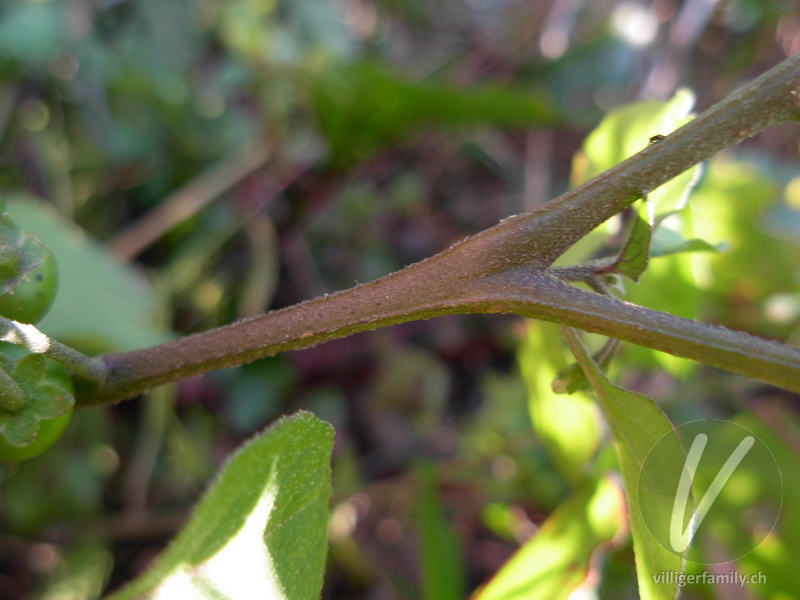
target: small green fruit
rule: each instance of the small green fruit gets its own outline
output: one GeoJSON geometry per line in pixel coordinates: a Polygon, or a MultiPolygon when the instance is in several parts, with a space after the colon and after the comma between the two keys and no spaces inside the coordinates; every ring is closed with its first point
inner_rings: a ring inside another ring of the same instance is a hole
{"type": "Polygon", "coordinates": [[[3,242],[0,246],[0,277],[4,280],[12,279],[17,276],[18,271],[21,265],[23,259],[21,250],[14,246],[3,242]]]}
{"type": "Polygon", "coordinates": [[[56,261],[52,253],[48,251],[46,258],[7,293],[0,295],[0,315],[6,318],[26,323],[35,323],[41,320],[47,312],[54,301],[58,286],[58,271],[56,261]]]}

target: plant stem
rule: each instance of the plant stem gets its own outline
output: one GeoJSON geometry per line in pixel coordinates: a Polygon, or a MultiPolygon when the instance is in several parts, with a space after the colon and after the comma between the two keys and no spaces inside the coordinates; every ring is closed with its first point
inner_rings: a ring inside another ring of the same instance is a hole
{"type": "Polygon", "coordinates": [[[0,341],[8,342],[26,348],[29,352],[42,355],[62,363],[68,370],[81,379],[95,386],[102,386],[105,381],[107,373],[106,363],[99,357],[90,357],[72,348],[50,338],[32,325],[18,322],[0,317],[0,341]]]}
{"type": "Polygon", "coordinates": [[[712,107],[682,127],[614,167],[566,193],[537,210],[505,220],[499,225],[478,234],[504,238],[496,241],[496,252],[504,258],[500,263],[504,271],[512,260],[518,266],[526,264],[550,264],[575,243],[603,222],[673,178],[695,165],[773,125],[787,121],[797,121],[800,117],[800,55],[794,55],[712,107]]]}
{"type": "Polygon", "coordinates": [[[582,290],[557,280],[542,270],[519,269],[484,281],[463,283],[459,292],[449,297],[437,297],[423,289],[428,279],[421,277],[417,287],[408,269],[387,278],[231,325],[169,342],[153,348],[104,356],[110,371],[104,388],[82,389],[77,396],[80,405],[122,400],[164,383],[215,369],[233,366],[286,351],[310,347],[325,341],[392,324],[450,314],[508,313],[555,322],[667,352],[800,392],[800,348],[795,347],[633,305],[607,296],[582,290]]]}
{"type": "Polygon", "coordinates": [[[514,313],[581,328],[727,369],[800,392],[800,349],[661,313],[574,288],[548,275],[545,269],[569,247],[614,214],[692,166],[776,123],[797,119],[800,112],[800,55],[795,55],[727,98],[688,124],[610,170],[532,212],[512,217],[426,260],[371,283],[152,348],[101,356],[108,367],[108,379],[102,384],[79,385],[75,391],[79,406],[111,402],[131,397],[160,384],[290,350],[303,348],[361,331],[407,321],[457,313],[514,313]]]}

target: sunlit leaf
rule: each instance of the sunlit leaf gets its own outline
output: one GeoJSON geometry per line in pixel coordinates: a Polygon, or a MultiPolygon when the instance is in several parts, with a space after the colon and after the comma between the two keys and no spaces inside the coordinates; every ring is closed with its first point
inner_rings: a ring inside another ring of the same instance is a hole
{"type": "MultiPolygon", "coordinates": [[[[669,101],[656,101],[650,100],[632,103],[610,112],[586,139],[573,167],[573,185],[583,182],[614,166],[643,149],[659,136],[667,135],[690,120],[689,113],[694,103],[694,94],[686,89],[681,89],[669,101]]],[[[653,211],[656,215],[682,208],[697,177],[699,167],[694,167],[668,182],[657,189],[648,193],[648,200],[653,206],[653,211]]]]}
{"type": "Polygon", "coordinates": [[[490,581],[473,596],[473,600],[567,600],[585,580],[590,571],[592,557],[599,547],[618,536],[625,531],[625,506],[619,487],[608,479],[601,479],[584,487],[566,501],[548,518],[537,532],[503,567],[490,581]]]}
{"type": "Polygon", "coordinates": [[[566,365],[556,327],[549,323],[538,321],[529,323],[526,334],[522,339],[518,354],[518,360],[528,394],[528,406],[532,424],[537,436],[541,439],[563,475],[572,482],[580,481],[585,475],[587,464],[597,448],[603,431],[594,405],[584,394],[558,395],[552,390],[552,383],[560,369],[566,365]]]}
{"type": "MultiPolygon", "coordinates": [[[[696,268],[698,253],[681,252],[663,253],[660,245],[665,238],[671,238],[674,242],[677,236],[684,240],[693,238],[693,221],[689,206],[659,224],[653,235],[653,247],[658,258],[650,261],[648,268],[641,276],[637,285],[626,287],[625,299],[629,302],[689,319],[700,318],[700,300],[702,294],[698,278],[702,271],[696,268]],[[666,230],[671,230],[675,235],[668,234],[666,230]]],[[[659,368],[676,377],[684,377],[697,368],[697,364],[692,361],[639,346],[625,346],[625,357],[629,365],[647,369],[659,368]]]]}
{"type": "Polygon", "coordinates": [[[640,201],[633,204],[633,222],[625,245],[613,266],[613,270],[628,277],[636,283],[648,266],[652,233],[652,222],[646,202],[640,201]]]}
{"type": "Polygon", "coordinates": [[[244,445],[227,463],[216,481],[197,506],[190,521],[170,546],[142,576],[107,600],[182,598],[186,600],[268,598],[291,600],[313,600],[320,596],[327,548],[328,503],[330,491],[330,462],[333,440],[333,428],[311,414],[302,412],[280,420],[244,445]]]}
{"type": "MultiPolygon", "coordinates": [[[[674,600],[679,590],[675,581],[660,581],[656,578],[662,573],[682,573],[683,559],[660,544],[647,527],[640,509],[640,478],[661,478],[665,472],[682,473],[684,461],[683,451],[670,423],[661,410],[648,398],[619,388],[606,379],[585,349],[576,331],[570,328],[561,328],[565,340],[589,379],[610,426],[622,474],[635,554],[640,597],[644,600],[674,600]],[[659,464],[646,470],[641,469],[649,453],[659,441],[662,445],[659,464]]],[[[648,512],[669,530],[674,502],[673,496],[652,494],[647,497],[648,512]]],[[[654,484],[646,489],[660,489],[660,485],[654,484]]]]}
{"type": "Polygon", "coordinates": [[[704,240],[695,238],[691,239],[686,239],[678,232],[672,229],[664,227],[660,227],[655,231],[651,248],[651,257],[659,257],[679,253],[710,252],[719,252],[724,248],[724,244],[716,245],[712,244],[704,240]]]}

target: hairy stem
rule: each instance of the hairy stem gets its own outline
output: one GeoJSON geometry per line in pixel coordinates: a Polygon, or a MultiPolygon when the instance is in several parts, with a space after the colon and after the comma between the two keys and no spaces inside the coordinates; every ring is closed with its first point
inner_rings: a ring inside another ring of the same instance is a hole
{"type": "Polygon", "coordinates": [[[800,55],[795,55],[724,100],[688,124],[610,170],[540,208],[506,220],[455,245],[440,254],[371,283],[152,348],[102,356],[109,370],[104,384],[88,383],[78,385],[77,398],[79,405],[113,402],[136,395],[151,387],[218,368],[233,366],[288,350],[305,348],[328,340],[387,325],[448,314],[507,312],[551,321],[618,338],[730,370],[800,392],[800,349],[653,311],[575,288],[548,275],[546,270],[558,256],[608,218],[692,166],[776,123],[797,119],[800,112],[800,55]]]}
{"type": "Polygon", "coordinates": [[[215,369],[233,366],[286,351],[310,347],[325,341],[388,325],[449,314],[486,313],[507,313],[545,320],[653,348],[774,384],[800,393],[800,348],[795,347],[633,305],[607,296],[578,289],[551,276],[544,270],[523,268],[482,280],[465,282],[451,295],[436,297],[424,288],[427,278],[408,269],[381,280],[231,325],[180,339],[149,349],[106,355],[109,375],[105,386],[79,389],[80,405],[110,402],[133,396],[160,384],[215,369]]]}

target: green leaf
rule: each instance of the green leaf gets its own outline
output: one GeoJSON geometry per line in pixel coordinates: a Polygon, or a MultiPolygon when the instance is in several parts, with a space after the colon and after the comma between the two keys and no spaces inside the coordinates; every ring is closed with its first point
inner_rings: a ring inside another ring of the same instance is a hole
{"type": "Polygon", "coordinates": [[[584,581],[589,573],[593,556],[602,545],[618,536],[625,528],[623,517],[625,511],[623,498],[618,487],[610,479],[604,478],[583,487],[573,496],[564,502],[544,523],[538,531],[502,568],[490,581],[473,596],[473,600],[567,600],[584,581]]]}
{"type": "MultiPolygon", "coordinates": [[[[655,136],[668,134],[689,121],[688,113],[694,101],[693,95],[687,90],[681,90],[669,101],[647,101],[630,104],[610,112],[586,139],[580,152],[576,154],[572,170],[572,184],[576,185],[611,168],[652,143],[661,143],[650,140],[655,136]]],[[[651,262],[643,274],[636,262],[630,267],[631,272],[638,275],[639,286],[629,288],[626,292],[626,301],[691,319],[697,317],[699,296],[692,267],[692,255],[679,255],[651,262]]],[[[700,167],[695,167],[648,194],[647,203],[651,214],[657,217],[683,209],[680,226],[686,237],[690,237],[691,224],[686,201],[698,177],[700,167]]],[[[694,368],[694,363],[674,356],[637,347],[629,349],[627,357],[643,368],[661,367],[676,376],[684,375],[694,368]]],[[[576,244],[559,259],[557,264],[568,265],[585,260],[586,255],[595,251],[598,245],[609,233],[609,224],[604,224],[576,244]]],[[[664,235],[658,226],[652,235],[651,244],[656,245],[664,235]]],[[[655,252],[663,256],[660,246],[655,252]]],[[[651,247],[651,256],[657,255],[651,247]]]]}
{"type": "MultiPolygon", "coordinates": [[[[689,319],[700,318],[701,278],[704,271],[702,265],[705,260],[704,254],[711,253],[663,252],[665,245],[675,248],[694,236],[694,205],[671,214],[666,218],[656,217],[657,226],[654,231],[651,249],[651,256],[659,255],[658,260],[651,260],[647,271],[640,276],[639,285],[627,288],[625,299],[629,302],[689,319]],[[666,244],[663,240],[673,240],[666,244]]],[[[626,349],[626,359],[635,366],[644,369],[661,369],[678,378],[684,377],[696,369],[696,363],[669,354],[638,346],[631,346],[626,349]]]]}
{"type": "Polygon", "coordinates": [[[424,126],[456,127],[465,125],[484,124],[499,126],[522,126],[551,121],[555,112],[541,98],[526,92],[517,91],[497,86],[483,85],[462,89],[447,84],[428,82],[414,83],[371,63],[363,62],[358,64],[329,68],[313,80],[311,94],[320,128],[328,143],[331,163],[340,167],[367,157],[386,145],[404,139],[424,126]]]}
{"type": "MultiPolygon", "coordinates": [[[[558,394],[571,394],[577,391],[586,390],[591,388],[589,381],[579,364],[576,362],[560,369],[553,380],[552,387],[553,391],[558,394]]],[[[619,340],[609,339],[603,346],[603,347],[592,355],[593,360],[597,363],[602,372],[607,372],[611,362],[620,344],[619,340]]]]}
{"type": "MultiPolygon", "coordinates": [[[[623,485],[628,503],[628,511],[635,555],[640,596],[642,600],[673,600],[678,594],[677,584],[666,581],[657,581],[656,577],[663,572],[682,573],[683,559],[661,545],[650,532],[640,510],[640,489],[660,489],[659,481],[648,486],[648,478],[660,479],[664,473],[683,473],[684,454],[671,424],[661,410],[648,398],[617,387],[604,376],[587,352],[574,329],[562,327],[561,331],[570,349],[583,369],[593,388],[610,426],[622,474],[623,485]],[[642,467],[650,451],[658,442],[662,443],[659,464],[643,472],[642,467]]],[[[675,499],[670,495],[651,495],[647,497],[648,511],[668,532],[675,499]]]]}
{"type": "Polygon", "coordinates": [[[528,395],[528,407],[534,432],[543,442],[562,474],[573,483],[582,480],[586,474],[586,465],[597,449],[601,438],[601,421],[594,403],[584,394],[567,395],[556,395],[551,386],[557,374],[566,364],[556,326],[542,321],[530,321],[525,335],[518,350],[518,361],[528,395]]]}
{"type": "Polygon", "coordinates": [[[724,248],[724,244],[715,245],[701,239],[687,239],[678,231],[670,227],[663,225],[658,225],[655,229],[650,250],[651,257],[657,257],[680,253],[707,252],[719,252],[724,248]]]}
{"type": "Polygon", "coordinates": [[[637,201],[632,207],[634,215],[632,226],[625,245],[611,269],[616,272],[629,277],[633,282],[638,282],[639,278],[648,266],[652,233],[652,220],[647,203],[643,201],[637,201]]]}
{"type": "Polygon", "coordinates": [[[189,522],[170,546],[144,575],[113,595],[108,600],[152,598],[212,599],[272,598],[290,600],[316,600],[320,594],[326,558],[330,486],[330,463],[334,429],[310,413],[302,412],[280,420],[244,445],[227,463],[216,481],[197,506],[189,522]]]}
{"type": "Polygon", "coordinates": [[[8,212],[26,231],[42,240],[53,252],[59,266],[59,290],[52,308],[37,327],[49,335],[89,353],[130,350],[159,344],[169,340],[169,333],[160,323],[165,321],[162,308],[151,286],[142,273],[130,265],[123,264],[101,245],[87,237],[84,232],[57,215],[53,209],[42,201],[28,196],[18,195],[7,199],[8,212]]]}
{"type": "Polygon", "coordinates": [[[681,243],[667,246],[662,246],[661,244],[653,249],[651,256],[656,257],[680,253],[711,252],[720,252],[724,248],[724,244],[715,245],[702,239],[694,238],[689,240],[683,239],[681,243]]]}
{"type": "Polygon", "coordinates": [[[465,585],[463,566],[461,558],[459,540],[445,518],[437,490],[437,475],[434,467],[429,461],[418,464],[416,472],[421,484],[417,501],[416,514],[419,525],[421,560],[423,576],[423,592],[422,597],[426,600],[461,600],[464,596],[465,585]]]}
{"type": "MultiPolygon", "coordinates": [[[[582,150],[576,157],[573,166],[573,185],[577,185],[607,170],[645,148],[655,136],[667,135],[690,120],[689,113],[694,103],[694,94],[686,89],[681,89],[669,101],[643,101],[629,104],[610,112],[585,140],[582,150]]],[[[656,215],[683,207],[699,172],[699,167],[694,167],[648,194],[648,202],[652,204],[656,215]]]]}

